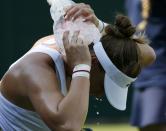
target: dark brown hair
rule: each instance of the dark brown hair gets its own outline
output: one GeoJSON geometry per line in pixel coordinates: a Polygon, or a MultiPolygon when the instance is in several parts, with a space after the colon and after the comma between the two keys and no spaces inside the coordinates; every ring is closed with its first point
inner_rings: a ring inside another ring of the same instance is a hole
{"type": "Polygon", "coordinates": [[[141,66],[140,57],[141,55],[140,50],[137,44],[138,43],[144,44],[145,42],[141,39],[137,38],[133,38],[134,33],[136,32],[136,28],[132,26],[132,25],[128,17],[126,16],[121,15],[117,15],[116,18],[114,25],[108,25],[105,29],[106,35],[101,38],[101,41],[106,52],[108,56],[117,68],[127,75],[131,77],[135,77],[139,74],[141,70],[141,66]]]}

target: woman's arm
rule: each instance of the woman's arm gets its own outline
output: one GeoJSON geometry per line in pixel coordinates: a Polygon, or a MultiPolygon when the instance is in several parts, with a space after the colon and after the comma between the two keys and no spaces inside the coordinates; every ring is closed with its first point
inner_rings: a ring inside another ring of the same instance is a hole
{"type": "MultiPolygon", "coordinates": [[[[63,96],[59,88],[58,84],[57,77],[54,70],[54,64],[52,60],[48,55],[40,53],[29,54],[26,59],[22,61],[25,64],[19,66],[19,75],[17,75],[17,80],[21,83],[20,88],[22,86],[26,87],[28,95],[36,111],[41,117],[51,130],[56,131],[80,131],[85,121],[88,109],[89,99],[89,93],[90,83],[88,77],[74,77],[71,81],[69,90],[66,96],[63,96]]],[[[88,47],[80,38],[78,38],[79,33],[74,34],[71,41],[68,40],[69,33],[65,32],[63,40],[64,42],[66,53],[66,58],[68,66],[72,69],[75,65],[82,64],[86,64],[91,66],[91,59],[88,47]]]]}
{"type": "Polygon", "coordinates": [[[104,34],[105,36],[105,30],[104,30],[105,28],[108,24],[98,19],[95,14],[93,10],[90,6],[90,5],[82,3],[78,3],[76,4],[75,4],[67,9],[66,11],[65,18],[67,20],[74,20],[81,16],[85,19],[85,22],[89,21],[96,25],[96,26],[99,30],[103,37],[104,34]]]}
{"type": "MultiPolygon", "coordinates": [[[[27,86],[28,92],[29,97],[36,111],[41,117],[48,126],[48,127],[54,131],[79,131],[84,123],[88,109],[89,93],[89,86],[90,84],[88,79],[86,78],[81,77],[73,79],[70,84],[70,88],[68,94],[65,96],[63,96],[59,88],[56,75],[53,68],[46,64],[40,65],[36,63],[29,65],[29,67],[32,73],[29,73],[29,69],[25,69],[21,74],[20,76],[24,84],[27,86]]],[[[42,58],[42,54],[40,57],[42,58]]],[[[35,61],[38,62],[40,61],[35,61]]]]}
{"type": "MultiPolygon", "coordinates": [[[[65,18],[69,20],[72,19],[74,20],[81,16],[83,16],[85,20],[85,21],[89,21],[95,24],[98,28],[102,35],[103,37],[106,33],[105,32],[105,28],[108,24],[103,22],[97,18],[93,10],[89,5],[82,3],[78,3],[74,5],[68,9],[66,13],[65,18]]],[[[151,64],[155,61],[156,57],[154,50],[147,44],[138,44],[139,47],[141,51],[141,54],[142,66],[145,67],[151,64]]]]}
{"type": "Polygon", "coordinates": [[[144,67],[148,66],[153,63],[156,59],[156,55],[155,52],[152,47],[151,47],[147,44],[138,44],[138,46],[141,52],[141,63],[142,67],[144,67]]]}

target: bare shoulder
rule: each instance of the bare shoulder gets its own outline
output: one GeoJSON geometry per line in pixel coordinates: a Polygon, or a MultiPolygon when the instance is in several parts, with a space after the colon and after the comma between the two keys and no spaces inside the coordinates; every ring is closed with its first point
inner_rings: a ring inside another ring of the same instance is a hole
{"type": "MultiPolygon", "coordinates": [[[[53,78],[56,77],[55,66],[54,62],[50,56],[46,54],[38,52],[34,52],[25,55],[11,66],[5,74],[2,79],[2,84],[5,88],[3,89],[9,89],[7,90],[13,89],[17,89],[18,92],[21,91],[20,93],[21,93],[25,94],[26,92],[23,93],[23,87],[25,87],[25,84],[28,85],[28,83],[34,84],[32,83],[38,83],[37,79],[39,79],[42,81],[45,76],[50,73],[50,75],[51,73],[53,78]],[[14,87],[15,86],[17,87],[14,87]]],[[[54,39],[54,36],[52,35],[41,38],[34,44],[45,42],[51,39],[54,39]]]]}
{"type": "MultiPolygon", "coordinates": [[[[43,53],[37,52],[32,52],[34,53],[30,53],[25,55],[15,62],[11,67],[6,74],[11,74],[15,76],[16,77],[18,77],[18,73],[20,75],[27,73],[30,73],[31,76],[31,74],[35,75],[32,73],[30,72],[33,72],[28,70],[33,70],[33,68],[39,67],[37,68],[44,67],[46,68],[44,69],[50,68],[54,69],[54,63],[52,59],[49,55],[43,53]]],[[[42,38],[41,38],[34,43],[34,45],[37,44],[46,42],[51,39],[54,39],[54,36],[52,35],[48,35],[50,36],[46,36],[42,38]]]]}
{"type": "Polygon", "coordinates": [[[34,43],[34,45],[37,45],[41,43],[46,43],[51,40],[52,40],[54,43],[55,39],[54,35],[48,35],[50,36],[46,36],[41,38],[34,43]]]}
{"type": "MultiPolygon", "coordinates": [[[[46,102],[50,100],[46,100],[49,98],[53,96],[57,99],[62,97],[58,83],[58,79],[56,75],[55,66],[54,68],[55,64],[54,62],[50,56],[46,54],[38,52],[32,52],[34,53],[29,53],[25,55],[14,64],[9,69],[5,74],[1,82],[1,91],[4,96],[17,105],[24,108],[24,107],[28,109],[29,107],[24,106],[25,103],[29,103],[26,105],[31,105],[32,108],[29,109],[36,109],[37,111],[37,106],[41,103],[43,103],[43,98],[44,96],[46,102]],[[19,99],[23,99],[23,103],[20,103],[19,99]],[[32,106],[34,101],[36,107],[32,106]],[[48,97],[48,93],[49,95],[50,97],[48,97]]],[[[52,36],[49,36],[45,38],[41,38],[44,40],[48,38],[48,39],[52,36]]],[[[47,104],[42,104],[45,105],[47,104]]]]}
{"type": "MultiPolygon", "coordinates": [[[[22,58],[16,61],[18,62],[14,62],[16,63],[10,67],[12,68],[9,68],[9,72],[11,73],[16,72],[20,74],[22,74],[28,71],[29,72],[28,70],[34,68],[39,67],[37,68],[42,67],[48,67],[45,69],[49,68],[53,68],[54,70],[54,63],[52,59],[49,55],[42,53],[38,52],[34,52],[23,56],[24,57],[20,57],[22,58]]],[[[48,35],[50,36],[46,36],[42,38],[41,38],[34,43],[34,45],[37,44],[46,42],[51,39],[54,39],[54,36],[52,35],[48,35]]]]}
{"type": "Polygon", "coordinates": [[[25,82],[29,82],[27,81],[35,78],[41,73],[45,71],[51,70],[54,71],[54,65],[53,61],[48,55],[41,53],[33,53],[25,56],[10,68],[8,70],[5,74],[2,80],[2,84],[8,87],[9,89],[10,87],[13,88],[18,89],[20,87],[25,87],[25,82]],[[17,87],[14,87],[15,86],[17,87]]]}
{"type": "Polygon", "coordinates": [[[41,42],[46,41],[50,39],[54,39],[54,35],[49,35],[44,37],[43,37],[38,40],[37,42],[41,42]]]}
{"type": "MultiPolygon", "coordinates": [[[[37,52],[35,53],[30,53],[25,55],[11,66],[5,74],[2,79],[2,85],[6,87],[8,87],[8,89],[16,88],[18,89],[20,85],[21,88],[26,86],[22,86],[24,80],[26,80],[27,81],[36,76],[40,74],[37,72],[43,72],[47,70],[51,70],[55,73],[53,74],[56,75],[54,69],[54,63],[52,59],[49,55],[42,53],[37,52]],[[17,85],[17,87],[13,87],[13,86],[17,85]]],[[[35,43],[41,43],[45,41],[47,41],[54,38],[53,35],[51,35],[49,36],[44,37],[40,39],[35,43]]]]}

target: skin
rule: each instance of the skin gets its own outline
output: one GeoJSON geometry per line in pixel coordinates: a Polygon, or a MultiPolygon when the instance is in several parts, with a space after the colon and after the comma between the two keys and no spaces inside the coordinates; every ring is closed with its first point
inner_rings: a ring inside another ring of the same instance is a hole
{"type": "MultiPolygon", "coordinates": [[[[153,63],[156,58],[155,52],[154,51],[150,46],[139,44],[139,47],[142,53],[141,60],[142,58],[142,63],[143,67],[147,67],[149,65],[153,63]],[[147,57],[144,57],[145,56],[147,57]]],[[[146,126],[142,128],[139,128],[139,131],[166,131],[166,125],[164,124],[153,124],[146,126]]]]}
{"type": "Polygon", "coordinates": [[[82,3],[78,3],[78,5],[76,2],[76,4],[72,6],[67,9],[66,10],[65,19],[68,20],[73,20],[73,21],[82,16],[83,17],[85,22],[89,21],[93,23],[97,26],[99,25],[99,22],[94,12],[90,6],[90,5],[82,3]]]}
{"type": "Polygon", "coordinates": [[[156,59],[156,55],[152,47],[151,47],[147,44],[137,44],[141,52],[141,59],[140,57],[141,61],[141,64],[143,68],[148,66],[152,64],[155,60],[156,59]]]}
{"type": "MultiPolygon", "coordinates": [[[[63,96],[60,90],[59,90],[57,78],[54,68],[54,63],[52,59],[48,55],[41,53],[33,53],[23,57],[20,61],[7,71],[2,80],[0,86],[0,90],[4,97],[14,104],[22,108],[33,111],[38,112],[43,120],[51,130],[56,131],[79,131],[84,124],[88,109],[90,91],[92,95],[101,96],[104,91],[103,87],[104,73],[96,64],[96,59],[93,52],[90,54],[88,46],[86,46],[90,43],[86,43],[83,39],[79,38],[79,31],[76,31],[70,42],[68,39],[69,32],[65,32],[63,37],[63,41],[66,53],[66,56],[62,57],[64,61],[65,65],[66,73],[67,80],[68,92],[67,96],[63,96]],[[73,70],[74,66],[79,64],[88,64],[92,68],[90,73],[91,77],[90,80],[84,77],[77,77],[71,80],[71,71],[73,70]]],[[[70,19],[75,19],[79,16],[85,16],[85,20],[90,21],[97,25],[97,18],[94,13],[90,7],[83,4],[77,4],[73,7],[69,8],[66,14],[66,20],[70,19]],[[77,13],[73,13],[76,9],[81,11],[76,11],[77,13]],[[72,18],[74,14],[75,18],[72,18]]],[[[53,38],[53,36],[48,36],[38,41],[37,43],[44,42],[48,40],[53,38]]],[[[142,49],[152,50],[149,46],[142,49]]],[[[147,56],[149,57],[153,57],[153,54],[147,56]]],[[[145,50],[143,51],[140,52],[145,52],[145,50]]],[[[154,52],[150,51],[152,53],[154,52]]]]}
{"type": "MultiPolygon", "coordinates": [[[[33,111],[40,113],[39,114],[50,129],[58,131],[64,131],[68,130],[75,131],[79,131],[83,125],[85,120],[88,109],[89,95],[90,88],[90,83],[89,79],[82,77],[78,77],[71,80],[70,70],[72,70],[75,65],[82,64],[87,64],[91,66],[91,56],[87,44],[77,36],[80,34],[76,31],[72,38],[72,39],[69,43],[68,36],[69,32],[64,33],[64,43],[66,51],[66,56],[64,60],[68,69],[66,70],[69,93],[64,97],[60,91],[58,86],[57,77],[54,68],[54,64],[52,60],[48,55],[40,53],[36,53],[30,54],[26,56],[10,69],[8,71],[4,76],[2,80],[1,87],[1,92],[5,98],[6,98],[11,102],[20,107],[26,109],[33,111]],[[67,60],[70,58],[70,61],[67,60]]],[[[93,94],[100,95],[103,91],[103,86],[97,86],[103,84],[103,76],[104,72],[100,73],[98,68],[92,68],[91,73],[92,80],[91,80],[93,87],[91,87],[92,93],[94,86],[96,89],[93,94]],[[95,84],[94,80],[98,80],[95,84]],[[97,79],[92,79],[96,77],[97,79]],[[102,78],[102,80],[99,79],[102,78]]],[[[49,39],[54,36],[50,36],[38,41],[39,43],[45,41],[49,39]]]]}
{"type": "MultiPolygon", "coordinates": [[[[65,19],[68,20],[73,20],[73,21],[79,17],[84,17],[85,21],[89,21],[95,24],[97,28],[99,26],[99,22],[97,17],[96,16],[94,12],[90,6],[90,5],[82,3],[78,3],[80,4],[76,4],[67,9],[67,13],[65,15],[65,19]]],[[[147,44],[138,44],[139,49],[140,47],[141,55],[142,67],[145,67],[152,64],[155,61],[156,57],[154,50],[147,44]]],[[[106,35],[105,34],[104,30],[102,33],[101,31],[102,35],[106,35]]]]}
{"type": "MultiPolygon", "coordinates": [[[[84,123],[88,109],[89,94],[90,82],[88,78],[82,77],[78,77],[71,80],[68,85],[69,89],[67,96],[64,97],[61,93],[59,89],[56,74],[54,68],[52,59],[48,56],[44,54],[40,53],[34,53],[29,55],[24,58],[9,70],[3,78],[1,85],[1,91],[4,96],[10,101],[20,107],[34,111],[38,112],[50,129],[58,131],[64,131],[68,130],[75,131],[79,131],[84,123]],[[78,111],[76,116],[75,111],[78,111]]],[[[69,44],[68,36],[69,32],[64,34],[64,43],[67,55],[66,56],[66,60],[68,61],[68,57],[70,57],[70,61],[68,64],[68,68],[73,68],[75,65],[83,63],[91,66],[91,59],[88,47],[86,45],[88,44],[82,44],[83,40],[77,38],[79,33],[76,32],[73,37],[69,44]],[[73,55],[73,51],[74,52],[80,55],[73,55]]]]}

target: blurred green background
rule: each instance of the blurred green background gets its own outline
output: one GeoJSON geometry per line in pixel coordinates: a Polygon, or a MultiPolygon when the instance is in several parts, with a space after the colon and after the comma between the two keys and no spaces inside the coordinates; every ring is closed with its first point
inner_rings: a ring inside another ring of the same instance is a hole
{"type": "MultiPolygon", "coordinates": [[[[0,9],[1,18],[0,21],[1,28],[0,29],[0,44],[1,42],[0,51],[0,77],[2,77],[5,72],[12,63],[20,57],[27,51],[29,50],[35,41],[44,36],[52,34],[52,25],[53,23],[50,16],[49,10],[49,6],[45,0],[25,0],[27,1],[19,0],[1,0],[0,9]]],[[[129,93],[127,106],[127,110],[122,112],[117,110],[110,106],[105,98],[105,96],[98,100],[94,97],[90,97],[90,105],[87,123],[95,124],[96,125],[106,123],[111,123],[128,122],[130,114],[131,104],[132,88],[130,88],[129,93]]],[[[99,18],[106,22],[113,22],[114,16],[118,13],[124,13],[123,5],[124,7],[124,1],[118,0],[75,0],[75,2],[84,2],[90,4],[93,9],[98,17],[99,18]]],[[[122,125],[122,131],[125,131],[123,127],[127,125],[122,125]]],[[[101,131],[107,131],[106,129],[101,131]]],[[[116,131],[121,131],[120,129],[116,131]]]]}

